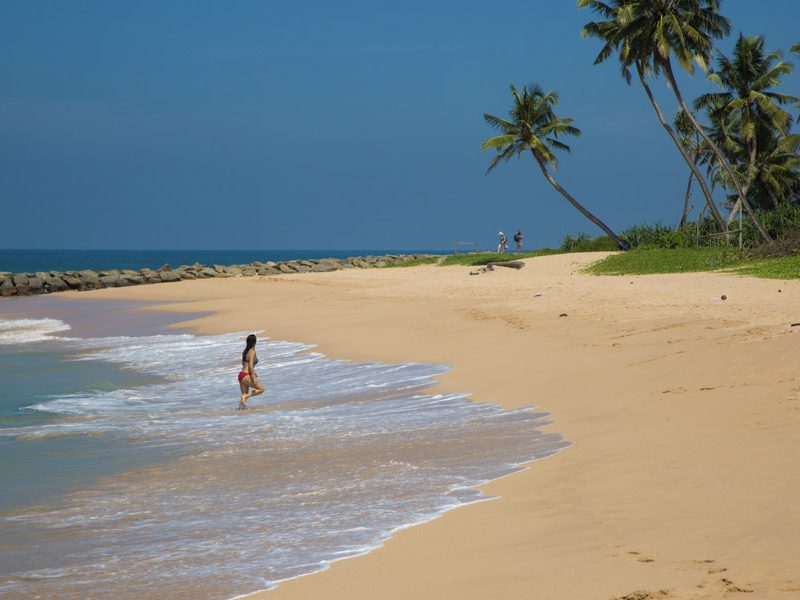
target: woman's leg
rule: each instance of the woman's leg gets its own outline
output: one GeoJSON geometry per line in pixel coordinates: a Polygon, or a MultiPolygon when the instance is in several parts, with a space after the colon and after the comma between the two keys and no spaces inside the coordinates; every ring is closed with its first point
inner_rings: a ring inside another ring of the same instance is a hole
{"type": "Polygon", "coordinates": [[[250,376],[242,378],[239,382],[240,388],[240,398],[239,409],[247,409],[247,401],[250,397],[249,390],[249,386],[250,376]]]}
{"type": "MultiPolygon", "coordinates": [[[[257,396],[264,393],[265,389],[256,376],[250,384],[251,387],[254,388],[254,391],[250,392],[249,395],[250,398],[257,396]]],[[[251,378],[245,378],[249,380],[251,378]]]]}

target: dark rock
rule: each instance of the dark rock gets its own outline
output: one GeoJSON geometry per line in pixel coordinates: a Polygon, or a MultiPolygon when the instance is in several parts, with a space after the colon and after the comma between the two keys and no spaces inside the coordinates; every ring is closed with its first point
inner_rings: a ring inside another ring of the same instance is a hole
{"type": "Polygon", "coordinates": [[[327,262],[321,262],[314,265],[311,269],[311,271],[316,272],[326,272],[338,270],[340,267],[335,264],[327,262]]]}
{"type": "Polygon", "coordinates": [[[29,285],[25,284],[17,284],[15,288],[18,295],[30,295],[31,293],[31,289],[29,285]]]}
{"type": "Polygon", "coordinates": [[[157,272],[168,272],[173,270],[169,264],[165,264],[157,270],[159,271],[157,272]]]}
{"type": "Polygon", "coordinates": [[[278,263],[276,266],[277,269],[283,273],[294,273],[297,271],[296,270],[286,263],[278,263]]]}
{"type": "Polygon", "coordinates": [[[204,267],[198,274],[199,277],[208,278],[212,278],[217,276],[218,272],[213,269],[208,267],[204,267]]]}
{"type": "Polygon", "coordinates": [[[238,266],[230,266],[226,268],[226,272],[234,276],[239,275],[242,273],[242,269],[238,266]]]}
{"type": "Polygon", "coordinates": [[[226,267],[222,265],[213,265],[213,269],[218,273],[225,273],[226,271],[226,267]]]}
{"type": "Polygon", "coordinates": [[[253,269],[244,269],[241,273],[243,277],[251,277],[256,275],[257,271],[253,269]]]}
{"type": "Polygon", "coordinates": [[[45,282],[48,289],[52,292],[58,292],[68,290],[68,285],[60,277],[52,276],[45,282]]]}
{"type": "Polygon", "coordinates": [[[144,277],[136,273],[124,273],[120,278],[117,285],[119,286],[136,285],[144,283],[145,279],[144,277]]]}
{"type": "Polygon", "coordinates": [[[6,297],[16,295],[17,291],[13,283],[13,279],[9,276],[5,276],[0,283],[0,296],[6,297]]]}
{"type": "Polygon", "coordinates": [[[79,289],[81,286],[81,281],[78,277],[71,275],[64,275],[62,278],[64,282],[68,285],[70,289],[79,289]]]}
{"type": "Polygon", "coordinates": [[[31,289],[32,293],[42,293],[44,290],[44,281],[38,277],[32,277],[28,279],[28,284],[31,289]]]}
{"type": "Polygon", "coordinates": [[[258,270],[258,275],[263,276],[269,275],[280,274],[281,272],[280,270],[274,267],[263,267],[258,270]]]}
{"type": "Polygon", "coordinates": [[[160,277],[161,281],[166,282],[172,282],[181,280],[181,275],[173,271],[160,271],[160,277]]]}
{"type": "Polygon", "coordinates": [[[189,271],[184,271],[180,273],[180,278],[186,280],[193,280],[197,278],[197,276],[193,273],[189,271]]]}
{"type": "Polygon", "coordinates": [[[95,284],[99,283],[99,278],[96,272],[89,270],[83,270],[78,272],[78,276],[84,284],[95,284]]]}
{"type": "Polygon", "coordinates": [[[120,278],[118,274],[110,274],[108,275],[104,275],[99,278],[102,283],[107,287],[116,287],[118,282],[120,278]]]}
{"type": "Polygon", "coordinates": [[[28,278],[26,275],[22,274],[17,274],[13,276],[13,282],[16,286],[21,285],[27,285],[28,283],[28,278]]]}

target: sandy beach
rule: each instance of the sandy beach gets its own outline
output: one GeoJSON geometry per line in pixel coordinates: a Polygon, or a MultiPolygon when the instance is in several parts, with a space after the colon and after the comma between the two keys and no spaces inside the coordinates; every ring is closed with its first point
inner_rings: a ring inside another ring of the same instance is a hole
{"type": "MultiPolygon", "coordinates": [[[[485,493],[500,499],[459,508],[434,521],[398,532],[385,546],[366,555],[332,564],[330,570],[282,583],[276,590],[253,596],[268,599],[321,598],[373,599],[516,598],[593,600],[667,598],[800,598],[800,376],[796,368],[800,313],[800,283],[704,273],[651,276],[596,277],[580,273],[582,267],[604,256],[598,253],[531,258],[520,272],[504,268],[472,277],[468,267],[417,267],[206,280],[65,294],[73,298],[113,298],[165,302],[157,309],[207,313],[184,324],[206,334],[261,329],[271,338],[310,343],[332,358],[393,362],[416,361],[450,365],[438,389],[472,393],[472,398],[511,408],[535,405],[551,414],[550,430],[560,432],[574,445],[524,471],[484,486],[485,493]]],[[[266,394],[252,403],[269,402],[269,380],[266,394]]],[[[238,401],[232,384],[231,403],[238,401]]]]}

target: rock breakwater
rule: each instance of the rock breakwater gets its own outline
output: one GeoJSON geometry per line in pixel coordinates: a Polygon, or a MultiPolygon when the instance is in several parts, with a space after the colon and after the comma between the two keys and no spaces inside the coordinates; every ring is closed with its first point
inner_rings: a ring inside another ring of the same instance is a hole
{"type": "Polygon", "coordinates": [[[58,272],[13,273],[0,271],[0,297],[35,295],[71,290],[82,291],[114,287],[173,282],[198,279],[236,277],[270,276],[290,273],[323,272],[354,268],[371,268],[392,266],[411,261],[434,257],[427,254],[405,254],[397,255],[354,257],[343,259],[329,258],[309,260],[296,260],[281,262],[257,262],[227,266],[221,265],[206,265],[198,263],[173,268],[167,264],[156,270],[146,268],[138,270],[89,270],[58,272]]]}

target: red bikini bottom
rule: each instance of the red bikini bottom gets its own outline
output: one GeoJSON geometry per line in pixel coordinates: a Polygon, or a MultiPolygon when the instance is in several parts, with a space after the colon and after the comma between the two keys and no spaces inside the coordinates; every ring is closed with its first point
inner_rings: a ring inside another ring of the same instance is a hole
{"type": "Polygon", "coordinates": [[[241,383],[244,378],[249,376],[249,373],[246,371],[240,371],[238,375],[238,381],[241,383]]]}

